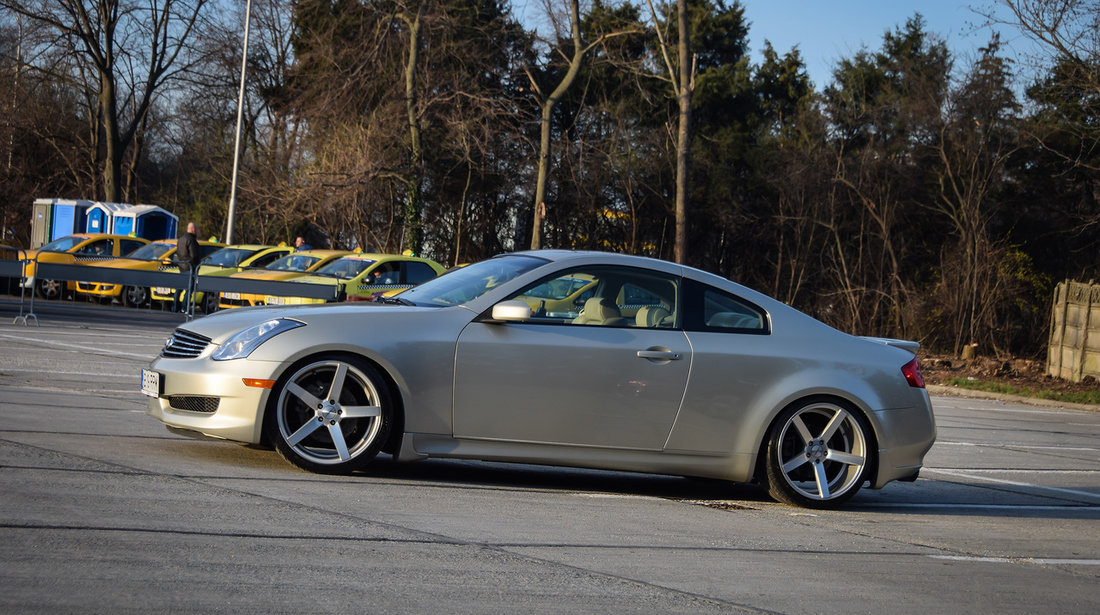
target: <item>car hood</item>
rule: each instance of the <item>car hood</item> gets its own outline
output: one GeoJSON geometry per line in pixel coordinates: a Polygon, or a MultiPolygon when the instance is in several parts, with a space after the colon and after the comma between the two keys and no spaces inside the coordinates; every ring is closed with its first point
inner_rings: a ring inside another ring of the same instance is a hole
{"type": "Polygon", "coordinates": [[[320,319],[328,320],[343,318],[354,318],[357,322],[357,326],[361,326],[363,319],[383,319],[397,315],[404,317],[418,312],[425,315],[438,314],[440,310],[451,308],[421,307],[373,303],[337,303],[335,304],[313,304],[286,307],[280,306],[259,306],[220,311],[184,324],[178,328],[210,338],[214,343],[220,343],[242,330],[275,318],[285,318],[300,321],[309,324],[320,319]]]}
{"type": "Polygon", "coordinates": [[[243,271],[232,275],[232,277],[248,279],[271,280],[278,280],[302,276],[304,272],[297,271],[275,270],[253,270],[251,271],[243,271]]]}
{"type": "Polygon", "coordinates": [[[305,283],[322,285],[326,284],[331,285],[335,285],[349,281],[347,280],[338,280],[332,277],[310,274],[312,275],[306,275],[289,280],[298,283],[305,283]]]}

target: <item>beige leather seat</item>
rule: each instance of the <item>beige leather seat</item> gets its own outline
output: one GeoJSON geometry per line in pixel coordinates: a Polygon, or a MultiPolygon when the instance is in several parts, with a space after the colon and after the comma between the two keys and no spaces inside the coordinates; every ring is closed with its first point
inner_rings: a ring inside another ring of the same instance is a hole
{"type": "Polygon", "coordinates": [[[593,297],[587,300],[580,314],[571,322],[574,324],[612,326],[627,324],[618,308],[612,301],[606,298],[593,297]]]}
{"type": "Polygon", "coordinates": [[[636,326],[650,328],[669,327],[671,312],[662,306],[644,306],[638,310],[635,319],[636,326]]]}

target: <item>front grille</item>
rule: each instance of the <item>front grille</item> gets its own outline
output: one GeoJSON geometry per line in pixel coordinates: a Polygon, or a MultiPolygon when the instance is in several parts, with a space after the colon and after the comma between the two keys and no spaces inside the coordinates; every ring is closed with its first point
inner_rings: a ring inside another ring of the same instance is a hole
{"type": "Polygon", "coordinates": [[[172,358],[193,358],[198,357],[209,344],[211,339],[182,329],[177,329],[167,341],[161,353],[161,357],[172,358]]]}
{"type": "Polygon", "coordinates": [[[219,406],[220,398],[214,397],[180,395],[180,396],[167,396],[168,403],[173,409],[194,412],[211,414],[216,412],[219,406]]]}

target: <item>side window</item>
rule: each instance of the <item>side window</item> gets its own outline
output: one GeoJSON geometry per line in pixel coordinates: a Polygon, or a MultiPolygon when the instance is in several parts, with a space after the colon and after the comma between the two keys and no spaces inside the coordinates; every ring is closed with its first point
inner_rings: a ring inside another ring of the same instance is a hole
{"type": "Polygon", "coordinates": [[[126,255],[140,248],[146,244],[138,241],[128,240],[121,240],[119,255],[126,255]]]}
{"type": "Polygon", "coordinates": [[[377,266],[364,278],[363,283],[370,285],[391,285],[399,283],[400,263],[392,261],[390,262],[382,263],[377,266]]]}
{"type": "Polygon", "coordinates": [[[436,272],[430,266],[425,263],[415,261],[405,262],[405,283],[415,285],[436,277],[436,272]]]}
{"type": "Polygon", "coordinates": [[[557,324],[622,327],[677,328],[680,287],[680,277],[625,267],[582,267],[568,270],[537,282],[510,298],[526,302],[532,309],[532,322],[557,324]]]}
{"type": "Polygon", "coordinates": [[[704,285],[699,285],[697,291],[691,294],[699,301],[698,310],[693,310],[692,328],[709,331],[765,334],[769,332],[767,315],[762,309],[729,293],[704,285]]]}
{"type": "Polygon", "coordinates": [[[114,240],[110,239],[102,239],[90,243],[82,248],[79,253],[84,255],[103,256],[107,256],[112,255],[114,240]]]}
{"type": "Polygon", "coordinates": [[[252,262],[248,267],[263,268],[285,255],[285,252],[275,251],[259,257],[252,262]]]}

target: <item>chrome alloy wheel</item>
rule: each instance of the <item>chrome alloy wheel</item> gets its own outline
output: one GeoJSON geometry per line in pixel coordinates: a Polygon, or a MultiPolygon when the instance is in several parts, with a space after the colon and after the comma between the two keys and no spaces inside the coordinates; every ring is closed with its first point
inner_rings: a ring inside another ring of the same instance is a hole
{"type": "Polygon", "coordinates": [[[776,424],[769,442],[766,461],[767,483],[772,496],[781,501],[801,506],[824,507],[835,505],[853,496],[865,480],[865,472],[871,459],[868,428],[864,419],[855,411],[829,401],[813,401],[789,408],[776,424]]]}
{"type": "Polygon", "coordinates": [[[341,473],[360,468],[375,457],[388,432],[390,409],[388,391],[377,371],[371,366],[353,359],[322,358],[316,359],[297,369],[283,383],[276,394],[271,437],[280,453],[295,465],[314,472],[341,473]]]}

